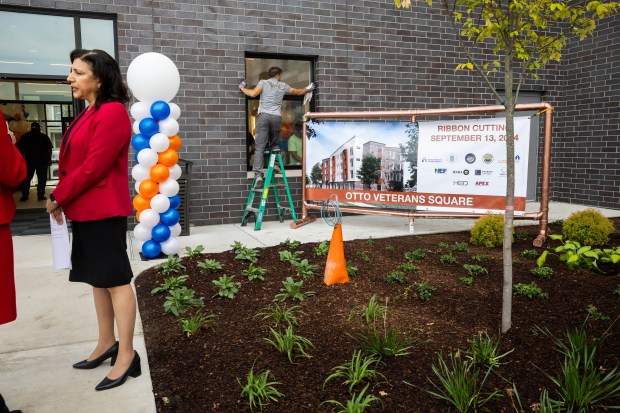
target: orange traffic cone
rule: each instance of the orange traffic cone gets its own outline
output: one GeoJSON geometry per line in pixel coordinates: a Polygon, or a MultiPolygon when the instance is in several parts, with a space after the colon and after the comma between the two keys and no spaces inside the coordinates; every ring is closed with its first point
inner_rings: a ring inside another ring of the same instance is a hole
{"type": "Polygon", "coordinates": [[[344,249],[341,224],[336,224],[333,231],[325,269],[324,281],[326,285],[332,285],[336,283],[345,283],[349,281],[349,279],[346,268],[346,264],[344,256],[344,249]]]}

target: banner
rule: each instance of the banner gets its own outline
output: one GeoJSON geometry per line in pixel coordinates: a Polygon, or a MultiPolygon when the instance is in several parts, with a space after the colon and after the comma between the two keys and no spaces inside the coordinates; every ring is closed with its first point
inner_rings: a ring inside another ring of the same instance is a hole
{"type": "MultiPolygon", "coordinates": [[[[506,118],[485,118],[468,120],[419,122],[418,161],[418,182],[417,191],[456,196],[465,195],[472,196],[505,197],[507,176],[506,141],[506,118]]],[[[530,132],[530,121],[528,117],[515,117],[515,200],[519,200],[515,206],[515,214],[524,212],[527,187],[527,174],[530,132]]],[[[491,208],[476,204],[465,206],[447,206],[419,205],[421,210],[485,213],[494,210],[503,211],[503,206],[491,208]]]]}

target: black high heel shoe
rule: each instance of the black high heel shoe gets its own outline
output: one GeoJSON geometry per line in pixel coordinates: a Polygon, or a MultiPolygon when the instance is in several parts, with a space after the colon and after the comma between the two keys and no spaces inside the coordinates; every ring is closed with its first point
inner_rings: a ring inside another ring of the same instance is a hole
{"type": "Polygon", "coordinates": [[[113,380],[108,378],[107,376],[96,386],[95,390],[99,391],[106,390],[123,385],[129,375],[134,378],[141,376],[141,371],[140,358],[137,352],[134,349],[134,357],[129,367],[125,373],[118,378],[113,380]]]}
{"type": "Polygon", "coordinates": [[[110,357],[111,359],[111,366],[114,366],[118,354],[118,350],[119,344],[117,340],[113,346],[100,356],[95,359],[88,361],[87,359],[74,364],[72,368],[81,369],[92,369],[97,367],[110,357]]]}

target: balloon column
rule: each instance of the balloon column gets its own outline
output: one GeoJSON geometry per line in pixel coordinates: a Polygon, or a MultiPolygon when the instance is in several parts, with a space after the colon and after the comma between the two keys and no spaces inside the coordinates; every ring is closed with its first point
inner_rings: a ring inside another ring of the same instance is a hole
{"type": "Polygon", "coordinates": [[[137,163],[132,170],[137,195],[133,199],[136,216],[139,222],[134,229],[134,238],[143,242],[141,249],[144,256],[150,259],[159,257],[162,252],[166,255],[177,254],[180,247],[177,237],[181,234],[180,216],[177,210],[181,202],[178,180],[183,172],[178,164],[178,151],[182,143],[178,135],[180,110],[179,106],[170,102],[177,94],[180,84],[180,77],[177,67],[169,58],[161,54],[152,52],[140,55],[130,63],[127,73],[127,83],[137,101],[132,106],[130,112],[134,119],[132,145],[135,150],[137,163]]]}

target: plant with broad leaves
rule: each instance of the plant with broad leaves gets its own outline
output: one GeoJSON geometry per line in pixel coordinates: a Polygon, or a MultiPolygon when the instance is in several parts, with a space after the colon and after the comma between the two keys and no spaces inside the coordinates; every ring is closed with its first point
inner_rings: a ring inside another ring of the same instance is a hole
{"type": "Polygon", "coordinates": [[[449,243],[445,242],[438,242],[437,245],[438,248],[443,249],[449,248],[449,243]]]}
{"type": "Polygon", "coordinates": [[[362,261],[366,262],[370,262],[371,259],[367,251],[358,251],[357,254],[362,260],[362,261]]]}
{"type": "Polygon", "coordinates": [[[535,282],[528,283],[530,284],[519,283],[514,286],[514,294],[518,296],[523,296],[531,299],[534,298],[547,298],[547,294],[543,292],[541,288],[537,286],[535,282]]]}
{"type": "Polygon", "coordinates": [[[477,254],[471,256],[472,260],[479,262],[483,262],[491,260],[491,256],[486,254],[477,254]]]}
{"type": "Polygon", "coordinates": [[[203,328],[207,326],[212,326],[216,323],[217,315],[215,314],[211,314],[207,315],[203,314],[198,311],[197,313],[188,318],[179,320],[182,327],[182,331],[186,334],[188,338],[196,334],[203,328]]]}
{"type": "Polygon", "coordinates": [[[169,291],[165,299],[163,306],[166,313],[171,313],[178,317],[179,315],[184,313],[191,308],[200,308],[204,306],[203,300],[195,298],[195,291],[184,286],[179,288],[169,291]]]}
{"type": "Polygon", "coordinates": [[[595,320],[600,321],[609,320],[609,316],[608,316],[603,313],[595,306],[591,304],[587,306],[586,311],[587,312],[589,317],[595,320]]]}
{"type": "Polygon", "coordinates": [[[234,276],[223,275],[217,280],[212,280],[212,282],[218,289],[217,293],[213,296],[225,297],[226,298],[233,299],[235,295],[239,290],[241,283],[233,281],[234,276]]]}
{"type": "MultiPolygon", "coordinates": [[[[560,241],[562,244],[554,249],[554,252],[560,254],[559,258],[563,262],[570,268],[584,267],[589,269],[593,269],[599,272],[603,272],[598,267],[597,262],[602,255],[602,250],[598,249],[594,249],[590,246],[583,246],[578,242],[569,240],[564,241],[562,235],[550,234],[549,238],[560,241]]],[[[537,265],[541,268],[545,264],[549,251],[545,250],[536,261],[537,265]]]]}
{"type": "Polygon", "coordinates": [[[368,245],[372,245],[374,244],[374,240],[372,236],[368,236],[370,237],[366,240],[366,242],[368,245]]]}
{"type": "Polygon", "coordinates": [[[423,301],[429,301],[436,290],[436,288],[426,283],[421,283],[417,282],[419,283],[415,283],[417,294],[418,292],[418,297],[423,301]]]}
{"type": "Polygon", "coordinates": [[[222,270],[223,267],[222,267],[221,263],[214,259],[207,259],[202,262],[199,262],[197,265],[198,268],[200,268],[205,271],[216,272],[222,270]]]}
{"type": "Polygon", "coordinates": [[[258,260],[259,255],[257,251],[253,249],[244,247],[243,248],[239,250],[236,254],[235,259],[238,260],[243,260],[248,261],[252,263],[256,263],[258,260]]]}
{"type": "Polygon", "coordinates": [[[235,254],[239,254],[238,253],[246,248],[242,243],[238,241],[234,241],[230,246],[232,250],[235,254]]]}
{"type": "Polygon", "coordinates": [[[352,262],[347,260],[346,263],[346,269],[347,273],[350,277],[354,277],[357,275],[358,269],[356,266],[354,266],[352,262]]]}
{"type": "Polygon", "coordinates": [[[526,249],[521,252],[521,256],[528,258],[534,259],[538,257],[539,256],[539,252],[537,250],[533,249],[526,249]]]}
{"type": "Polygon", "coordinates": [[[419,267],[411,262],[405,262],[407,263],[403,263],[398,266],[398,270],[400,270],[404,272],[407,272],[414,273],[418,271],[419,267]]]}
{"type": "Polygon", "coordinates": [[[199,257],[203,254],[204,248],[204,246],[200,245],[199,245],[193,249],[189,246],[185,248],[185,250],[187,257],[191,258],[195,258],[199,257]]]}
{"type": "Polygon", "coordinates": [[[314,247],[314,252],[317,257],[325,256],[328,254],[329,250],[329,242],[325,240],[314,247]]]}
{"type": "Polygon", "coordinates": [[[452,246],[452,251],[458,252],[462,252],[467,253],[468,251],[468,244],[465,242],[457,242],[453,245],[452,246]]]}
{"type": "Polygon", "coordinates": [[[300,255],[302,255],[304,251],[299,251],[291,252],[287,250],[286,250],[278,252],[279,256],[281,262],[287,262],[292,264],[293,263],[299,261],[300,255]]]}
{"type": "Polygon", "coordinates": [[[177,256],[169,255],[167,260],[160,264],[158,264],[155,268],[161,271],[161,273],[165,275],[169,275],[173,273],[179,273],[185,270],[187,268],[181,263],[181,259],[177,256]]]}
{"type": "Polygon", "coordinates": [[[430,251],[426,249],[420,248],[417,249],[413,251],[411,251],[405,252],[404,256],[406,260],[410,262],[419,261],[423,260],[427,255],[430,251]]]}
{"type": "Polygon", "coordinates": [[[351,399],[348,400],[344,403],[332,399],[322,402],[321,405],[326,404],[324,403],[335,405],[337,410],[330,410],[331,412],[340,413],[362,413],[374,402],[378,401],[382,403],[381,399],[373,395],[369,394],[365,394],[369,386],[369,384],[364,387],[364,388],[359,394],[355,393],[351,395],[351,399]]]}
{"type": "Polygon", "coordinates": [[[305,279],[312,278],[316,275],[316,272],[318,268],[316,265],[310,264],[307,259],[304,259],[300,261],[293,261],[292,264],[295,268],[297,274],[305,279]]]}
{"type": "Polygon", "coordinates": [[[284,287],[280,289],[280,293],[276,294],[276,295],[273,301],[276,302],[282,302],[290,298],[294,300],[302,301],[306,298],[313,296],[317,293],[310,291],[302,292],[302,289],[304,281],[302,280],[295,282],[291,277],[287,277],[285,281],[282,282],[283,286],[284,287]]]}
{"type": "Polygon", "coordinates": [[[272,345],[281,353],[286,353],[289,360],[292,364],[292,356],[310,358],[312,357],[307,351],[314,346],[312,342],[306,338],[302,336],[294,334],[293,327],[289,324],[283,333],[270,327],[269,328],[272,338],[263,338],[263,340],[272,345]]]}
{"type": "Polygon", "coordinates": [[[350,362],[337,366],[332,369],[333,373],[328,376],[323,383],[323,389],[330,380],[337,379],[343,379],[343,384],[348,385],[350,393],[356,385],[371,380],[376,380],[380,378],[385,379],[385,377],[373,367],[379,366],[380,358],[374,355],[366,356],[362,356],[362,352],[358,350],[354,352],[350,362]]]}
{"type": "Polygon", "coordinates": [[[287,239],[279,244],[280,245],[285,247],[288,249],[294,249],[301,245],[301,242],[299,241],[291,241],[288,237],[287,239]]]}
{"type": "Polygon", "coordinates": [[[272,319],[276,327],[284,324],[291,325],[298,325],[298,315],[305,315],[304,311],[301,311],[299,306],[287,306],[286,304],[274,303],[262,309],[254,316],[261,316],[263,320],[272,319]]]}
{"type": "Polygon", "coordinates": [[[275,381],[269,381],[270,370],[267,370],[254,374],[254,364],[246,378],[246,382],[244,385],[237,377],[237,381],[241,387],[241,397],[247,398],[250,409],[253,413],[257,408],[262,412],[264,407],[268,405],[271,402],[276,402],[285,395],[277,390],[276,386],[282,383],[275,381]]]}
{"type": "Polygon", "coordinates": [[[451,253],[447,253],[449,254],[443,254],[440,258],[440,262],[443,264],[453,264],[457,263],[457,258],[451,253]]]}
{"type": "Polygon", "coordinates": [[[466,277],[460,277],[459,280],[462,284],[469,286],[470,286],[474,284],[474,279],[472,276],[468,276],[466,277]]]}
{"type": "Polygon", "coordinates": [[[266,279],[264,277],[266,271],[264,268],[252,265],[251,263],[248,268],[246,270],[242,270],[241,274],[245,276],[251,281],[255,280],[257,279],[262,280],[266,279]]]}
{"type": "Polygon", "coordinates": [[[478,265],[466,264],[464,264],[463,267],[467,272],[469,276],[473,276],[488,275],[488,270],[485,268],[478,265]]]}
{"type": "Polygon", "coordinates": [[[385,277],[385,282],[389,284],[405,284],[407,281],[407,277],[404,272],[400,271],[393,271],[385,277]]]}
{"type": "Polygon", "coordinates": [[[158,287],[154,288],[151,292],[152,295],[162,292],[173,290],[181,287],[188,278],[188,275],[181,275],[183,276],[171,277],[164,279],[164,283],[158,287]]]}

